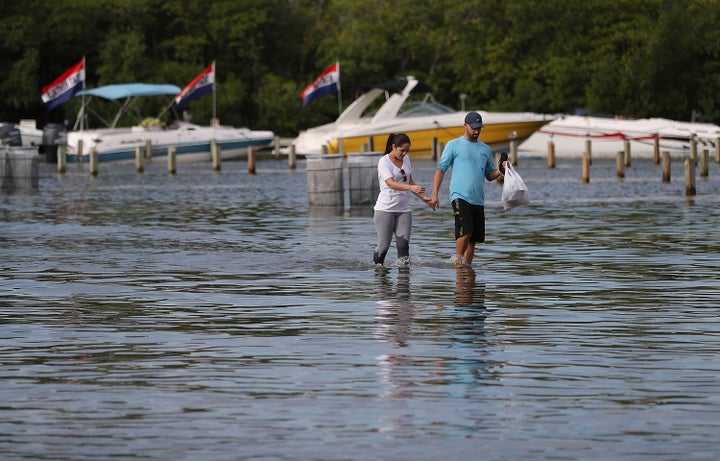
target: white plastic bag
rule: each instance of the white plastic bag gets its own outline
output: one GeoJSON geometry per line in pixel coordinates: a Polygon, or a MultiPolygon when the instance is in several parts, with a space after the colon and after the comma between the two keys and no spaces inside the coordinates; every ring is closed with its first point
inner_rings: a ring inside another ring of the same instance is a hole
{"type": "Polygon", "coordinates": [[[529,203],[528,189],[522,178],[512,166],[510,162],[507,162],[506,164],[502,194],[502,203],[506,211],[507,210],[529,203]]]}

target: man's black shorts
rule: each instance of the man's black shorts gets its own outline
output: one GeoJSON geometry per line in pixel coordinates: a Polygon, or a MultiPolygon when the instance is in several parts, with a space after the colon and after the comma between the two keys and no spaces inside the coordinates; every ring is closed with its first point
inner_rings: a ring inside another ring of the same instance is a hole
{"type": "Polygon", "coordinates": [[[470,242],[481,243],[485,241],[485,225],[484,206],[478,205],[473,205],[461,199],[454,199],[452,203],[455,221],[455,239],[470,234],[470,242]]]}

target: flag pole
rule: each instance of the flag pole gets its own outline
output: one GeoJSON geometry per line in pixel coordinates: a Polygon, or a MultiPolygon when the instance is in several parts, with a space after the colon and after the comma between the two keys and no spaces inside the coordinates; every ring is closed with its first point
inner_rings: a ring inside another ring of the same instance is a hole
{"type": "Polygon", "coordinates": [[[213,86],[213,99],[212,103],[213,107],[212,109],[213,113],[213,123],[217,125],[219,125],[216,115],[216,93],[217,83],[215,69],[215,60],[213,60],[212,64],[213,86]]]}
{"type": "Polygon", "coordinates": [[[338,78],[337,86],[338,90],[338,117],[342,112],[342,102],[341,93],[340,68],[340,64],[339,60],[335,62],[337,62],[338,78]]]}
{"type": "MultiPolygon", "coordinates": [[[[82,127],[81,132],[85,128],[87,124],[87,116],[85,112],[85,94],[83,94],[81,104],[83,108],[83,120],[81,124],[82,127]]],[[[83,70],[84,74],[83,85],[83,90],[87,89],[86,88],[87,75],[86,56],[83,56],[83,70]]],[[[87,126],[88,130],[90,126],[87,126]]]]}

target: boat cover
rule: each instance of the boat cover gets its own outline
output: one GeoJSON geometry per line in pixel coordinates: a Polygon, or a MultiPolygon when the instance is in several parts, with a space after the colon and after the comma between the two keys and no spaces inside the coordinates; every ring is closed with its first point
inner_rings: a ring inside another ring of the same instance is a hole
{"type": "Polygon", "coordinates": [[[157,84],[132,83],[128,84],[114,84],[86,90],[79,91],[76,96],[88,95],[91,96],[96,96],[111,100],[137,96],[176,95],[181,92],[181,88],[175,85],[169,84],[157,84]]]}

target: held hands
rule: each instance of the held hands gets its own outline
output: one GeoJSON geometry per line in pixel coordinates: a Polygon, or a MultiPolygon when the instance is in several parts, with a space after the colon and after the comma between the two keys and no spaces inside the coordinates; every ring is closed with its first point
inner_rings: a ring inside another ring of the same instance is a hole
{"type": "Polygon", "coordinates": [[[498,164],[498,169],[502,175],[505,175],[505,167],[506,163],[508,160],[508,155],[506,152],[502,152],[499,159],[498,164]]]}
{"type": "Polygon", "coordinates": [[[424,195],[426,189],[422,186],[415,184],[411,184],[413,185],[409,185],[409,190],[413,193],[435,211],[438,205],[437,200],[434,200],[430,197],[424,195]]]}
{"type": "Polygon", "coordinates": [[[424,196],[424,194],[421,198],[428,206],[434,210],[436,210],[438,206],[438,205],[437,201],[432,201],[434,200],[430,197],[424,196]]]}

